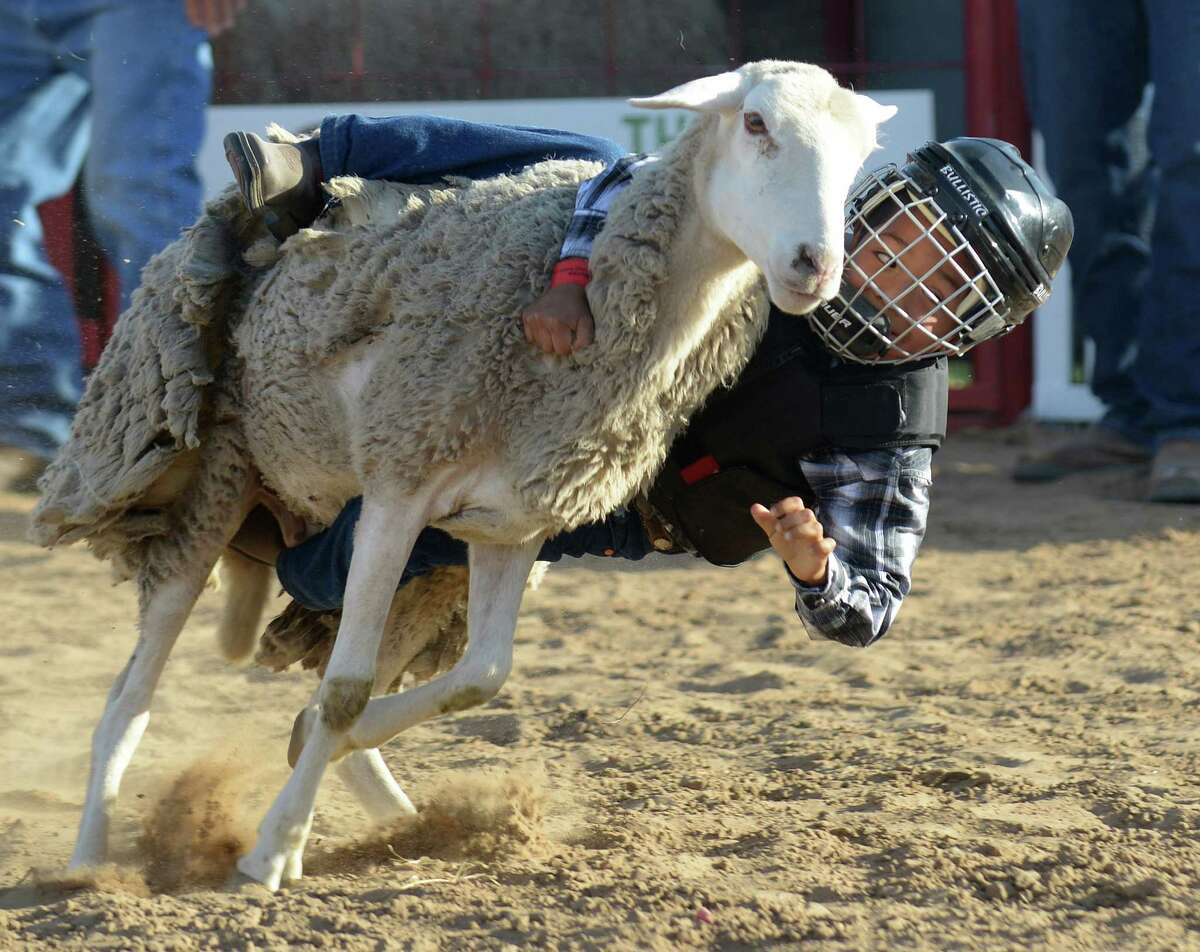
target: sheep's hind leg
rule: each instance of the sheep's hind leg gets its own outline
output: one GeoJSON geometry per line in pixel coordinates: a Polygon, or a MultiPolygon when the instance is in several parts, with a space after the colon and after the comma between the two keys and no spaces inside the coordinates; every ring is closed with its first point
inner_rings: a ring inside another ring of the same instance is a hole
{"type": "Polygon", "coordinates": [[[93,735],[91,765],[84,808],[76,843],[69,865],[73,868],[100,864],[106,860],[109,828],[122,777],[148,724],[150,702],[159,678],[175,642],[207,577],[206,572],[198,576],[173,579],[158,586],[144,598],[140,622],[140,635],[132,655],[110,691],[104,711],[93,735]]]}
{"type": "MultiPolygon", "coordinates": [[[[224,478],[210,482],[190,502],[191,508],[215,516],[205,527],[191,532],[179,546],[190,555],[187,568],[173,577],[158,580],[148,568],[139,580],[139,636],[131,657],[111,688],[103,714],[93,734],[90,775],[77,839],[69,864],[71,868],[97,865],[106,861],[109,829],[122,777],[149,722],[149,710],[154,691],[174,645],[198,597],[219,554],[240,523],[249,502],[250,478],[228,464],[228,456],[217,460],[226,470],[224,478]]],[[[149,567],[156,563],[153,543],[145,561],[149,567]]]]}
{"type": "Polygon", "coordinates": [[[242,662],[250,656],[258,640],[263,610],[269,598],[274,576],[272,567],[229,548],[221,556],[221,584],[225,601],[217,633],[217,641],[223,657],[232,662],[242,662]]]}
{"type": "MultiPolygon", "coordinates": [[[[391,774],[378,749],[352,751],[335,764],[335,770],[365,808],[372,821],[381,825],[392,823],[403,817],[416,815],[417,810],[391,774]]],[[[301,879],[303,867],[302,851],[294,850],[287,855],[281,878],[281,885],[301,879]]],[[[316,708],[307,708],[297,717],[295,753],[289,760],[297,760],[302,743],[299,738],[305,722],[304,718],[316,708]]]]}
{"type": "Polygon", "coordinates": [[[359,799],[373,821],[380,824],[385,824],[416,813],[415,807],[394,778],[377,747],[363,750],[354,750],[335,764],[339,776],[359,799]]]}
{"type": "MultiPolygon", "coordinates": [[[[354,750],[335,763],[334,768],[339,777],[357,798],[374,823],[386,824],[417,812],[413,804],[395,779],[377,748],[354,750]]],[[[289,765],[296,766],[313,717],[318,716],[319,687],[308,706],[302,710],[295,720],[288,756],[289,765]]],[[[283,880],[299,878],[285,872],[283,880]]]]}
{"type": "Polygon", "coordinates": [[[273,890],[298,871],[311,823],[316,793],[330,758],[346,749],[345,733],[367,704],[375,679],[375,665],[391,602],[416,536],[428,521],[432,491],[418,498],[373,493],[365,496],[355,540],[342,618],[328,667],[318,693],[319,705],[304,712],[299,722],[310,726],[298,757],[290,756],[294,763],[293,773],[260,824],[258,841],[252,851],[238,861],[239,872],[273,890]]]}

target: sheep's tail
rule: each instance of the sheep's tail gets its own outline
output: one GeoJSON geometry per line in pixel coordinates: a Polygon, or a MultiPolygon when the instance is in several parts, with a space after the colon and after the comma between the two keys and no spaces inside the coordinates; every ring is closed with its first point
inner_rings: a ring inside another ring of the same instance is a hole
{"type": "Polygon", "coordinates": [[[263,612],[270,593],[273,572],[270,566],[227,549],[222,557],[220,565],[221,588],[226,598],[217,633],[218,644],[223,657],[232,662],[241,662],[248,659],[257,643],[263,612]]]}

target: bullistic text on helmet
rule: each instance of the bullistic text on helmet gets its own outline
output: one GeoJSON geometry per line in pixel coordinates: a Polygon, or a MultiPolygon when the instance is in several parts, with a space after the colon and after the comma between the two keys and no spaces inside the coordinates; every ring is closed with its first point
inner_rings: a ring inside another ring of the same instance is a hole
{"type": "Polygon", "coordinates": [[[976,195],[967,183],[950,164],[945,164],[939,170],[948,183],[963,199],[978,218],[986,217],[989,213],[988,208],[976,195]]]}

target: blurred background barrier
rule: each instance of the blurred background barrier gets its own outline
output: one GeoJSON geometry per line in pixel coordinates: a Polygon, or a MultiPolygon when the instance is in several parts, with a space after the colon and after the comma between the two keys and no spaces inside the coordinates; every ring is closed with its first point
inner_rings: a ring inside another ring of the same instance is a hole
{"type": "MultiPolygon", "coordinates": [[[[874,163],[902,160],[904,151],[927,139],[969,134],[1007,138],[1028,154],[1031,140],[1021,91],[1014,0],[658,0],[654,4],[617,0],[570,6],[542,0],[343,0],[335,6],[324,0],[251,0],[233,28],[214,40],[214,89],[206,139],[197,164],[208,195],[229,180],[219,142],[227,130],[260,129],[270,120],[300,131],[332,112],[434,112],[478,120],[566,128],[608,136],[632,151],[655,150],[682,128],[686,115],[645,113],[626,107],[624,97],[651,94],[688,79],[766,57],[818,62],[855,88],[901,108],[874,163]]],[[[951,408],[955,426],[1008,424],[1034,402],[1043,416],[1088,416],[1090,406],[1073,398],[1080,357],[1070,332],[1067,296],[1061,289],[1038,317],[1017,332],[976,349],[954,369],[951,408]],[[1035,382],[1031,323],[1039,337],[1038,378],[1035,382]]],[[[79,190],[42,208],[54,262],[68,275],[85,340],[85,361],[92,367],[116,314],[115,280],[86,228],[86,197],[79,190]]]]}

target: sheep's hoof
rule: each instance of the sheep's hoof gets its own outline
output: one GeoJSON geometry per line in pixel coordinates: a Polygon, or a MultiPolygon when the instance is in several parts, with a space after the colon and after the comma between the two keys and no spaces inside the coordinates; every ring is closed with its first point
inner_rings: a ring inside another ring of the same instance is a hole
{"type": "MultiPolygon", "coordinates": [[[[295,718],[287,752],[288,765],[294,769],[298,761],[316,723],[315,718],[320,709],[319,705],[303,709],[295,718]]],[[[331,754],[330,758],[331,762],[337,761],[356,748],[347,735],[343,735],[338,745],[331,754]]]]}
{"type": "Polygon", "coordinates": [[[288,766],[294,769],[299,759],[312,727],[312,717],[316,714],[317,708],[309,707],[301,710],[295,718],[287,752],[288,766]]]}
{"type": "Polygon", "coordinates": [[[272,890],[266,885],[243,872],[236,867],[226,880],[224,886],[224,891],[245,896],[257,895],[266,896],[272,896],[272,890]]]}
{"type": "Polygon", "coordinates": [[[297,850],[290,854],[285,863],[280,882],[280,888],[286,888],[296,884],[302,879],[303,871],[302,852],[297,850]]]}

